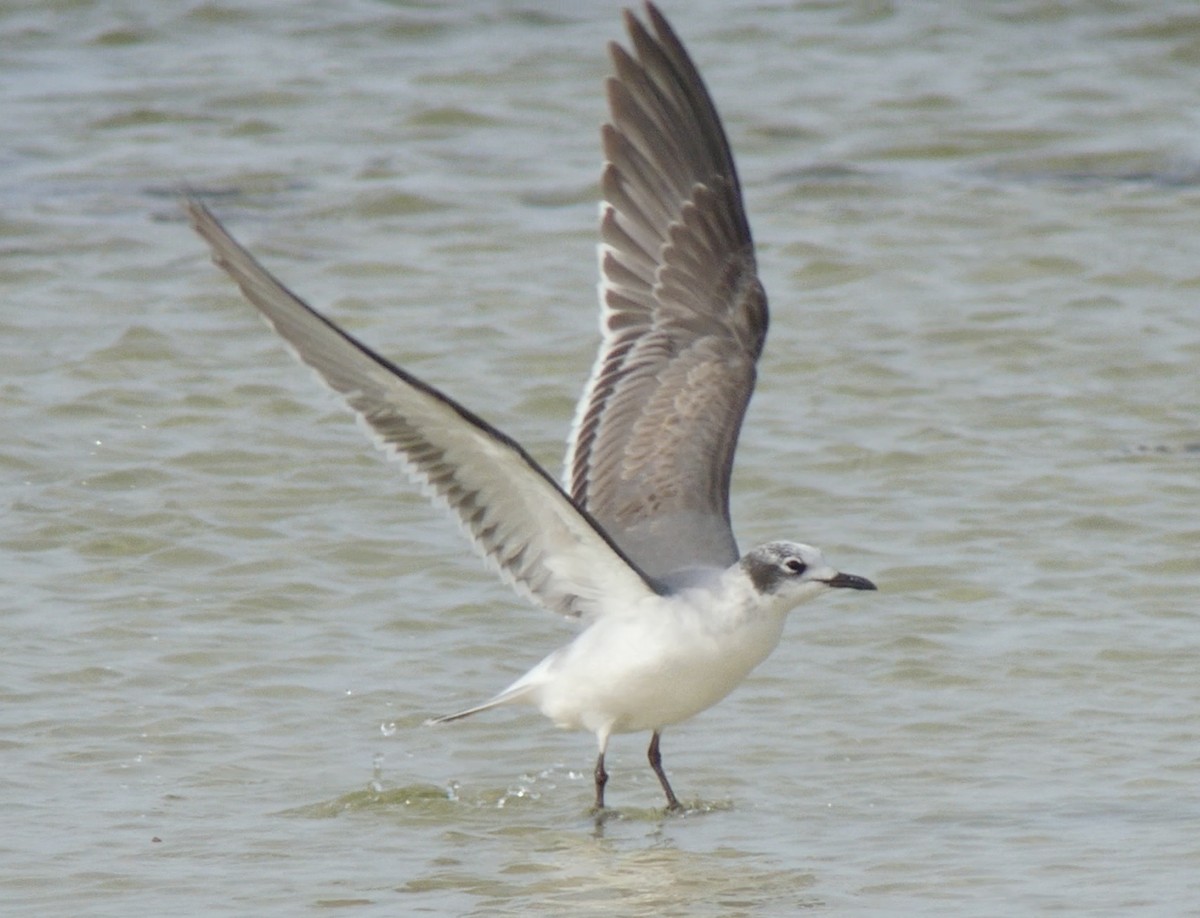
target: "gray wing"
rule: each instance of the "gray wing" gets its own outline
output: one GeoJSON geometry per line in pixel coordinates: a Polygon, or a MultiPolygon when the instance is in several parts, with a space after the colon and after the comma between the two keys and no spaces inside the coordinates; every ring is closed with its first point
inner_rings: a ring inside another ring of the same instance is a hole
{"type": "Polygon", "coordinates": [[[646,579],[518,444],[432,387],[386,361],[297,298],[254,259],[199,202],[188,201],[187,209],[195,230],[210,244],[214,262],[228,274],[271,326],[288,342],[297,357],[343,397],[380,446],[404,463],[407,472],[436,501],[453,510],[475,547],[518,592],[547,609],[566,615],[591,617],[616,606],[632,604],[654,593],[646,579]]]}
{"type": "Polygon", "coordinates": [[[732,155],[715,107],[684,47],[657,9],[647,2],[649,29],[628,11],[625,15],[634,53],[610,45],[615,75],[606,82],[611,120],[601,131],[605,156],[600,255],[603,341],[593,374],[581,400],[567,454],[565,474],[571,496],[649,576],[668,582],[689,569],[727,566],[739,557],[730,522],[727,494],[738,432],[755,382],[755,364],[764,343],[768,319],[766,295],[757,277],[752,241],[732,155]]]}

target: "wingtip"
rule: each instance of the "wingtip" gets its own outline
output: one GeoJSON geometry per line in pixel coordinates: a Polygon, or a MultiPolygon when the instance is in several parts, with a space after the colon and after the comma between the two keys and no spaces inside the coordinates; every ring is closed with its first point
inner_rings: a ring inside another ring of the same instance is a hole
{"type": "MultiPolygon", "coordinates": [[[[627,7],[622,10],[624,26],[632,41],[636,44],[640,41],[650,37],[647,28],[632,7],[627,7]]],[[[644,7],[646,17],[653,24],[662,19],[662,15],[652,3],[646,0],[644,7]]]]}
{"type": "Polygon", "coordinates": [[[178,198],[180,207],[191,219],[198,213],[208,213],[208,209],[202,202],[198,193],[192,186],[185,184],[178,189],[178,198]]]}
{"type": "Polygon", "coordinates": [[[185,190],[180,199],[180,205],[184,212],[191,227],[206,240],[210,240],[210,229],[214,226],[220,227],[219,221],[202,201],[191,192],[185,190]]]}
{"type": "Polygon", "coordinates": [[[669,21],[656,4],[648,0],[643,3],[646,23],[643,23],[630,7],[623,10],[625,25],[631,37],[636,43],[640,34],[643,38],[658,42],[667,41],[673,43],[678,43],[678,39],[669,21]],[[651,29],[655,35],[651,37],[651,29]]]}

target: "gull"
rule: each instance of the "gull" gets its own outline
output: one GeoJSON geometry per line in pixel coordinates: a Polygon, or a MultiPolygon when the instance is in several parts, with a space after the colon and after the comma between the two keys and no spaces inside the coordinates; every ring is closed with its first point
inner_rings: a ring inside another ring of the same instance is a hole
{"type": "Polygon", "coordinates": [[[720,701],[777,647],[789,611],[831,589],[875,590],[869,579],[833,569],[816,547],[792,541],[770,541],[739,555],[727,503],[734,452],[767,331],[767,307],[732,155],[716,109],[687,51],[660,11],[647,1],[644,22],[627,9],[623,14],[632,50],[610,43],[613,74],[606,83],[610,120],[602,128],[603,152],[600,261],[601,348],[574,419],[561,487],[518,443],[442,392],[374,352],[292,293],[231,236],[207,208],[193,198],[184,202],[193,226],[211,247],[212,256],[297,357],[343,398],[370,435],[433,500],[453,512],[473,545],[515,591],[539,607],[582,621],[584,629],[492,699],[427,723],[446,723],[507,704],[533,705],[559,727],[590,731],[596,737],[595,813],[605,807],[605,754],[613,734],[650,731],[648,758],[672,812],[682,808],[661,765],[660,734],[720,701]]]}

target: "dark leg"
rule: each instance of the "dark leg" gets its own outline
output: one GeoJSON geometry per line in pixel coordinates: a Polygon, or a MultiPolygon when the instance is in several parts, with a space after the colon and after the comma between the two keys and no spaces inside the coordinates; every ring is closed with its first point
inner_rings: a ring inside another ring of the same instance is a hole
{"type": "Polygon", "coordinates": [[[659,731],[654,731],[648,751],[648,758],[651,766],[658,778],[667,798],[668,810],[675,811],[682,809],[674,793],[662,768],[659,746],[660,738],[659,731]]]}
{"type": "Polygon", "coordinates": [[[600,811],[604,809],[604,791],[608,778],[608,774],[605,769],[604,764],[605,753],[601,751],[598,758],[594,773],[595,783],[595,810],[600,811]]]}

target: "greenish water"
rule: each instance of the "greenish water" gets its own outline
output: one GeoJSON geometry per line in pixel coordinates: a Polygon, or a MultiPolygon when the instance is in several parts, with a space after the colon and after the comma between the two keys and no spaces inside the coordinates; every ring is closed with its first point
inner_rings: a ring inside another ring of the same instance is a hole
{"type": "Polygon", "coordinates": [[[421,721],[487,696],[571,635],[569,627],[513,599],[252,315],[181,220],[176,196],[190,186],[295,289],[379,349],[516,436],[553,470],[596,345],[595,195],[605,42],[621,33],[616,6],[492,3],[213,4],[69,3],[0,6],[0,324],[4,345],[0,555],[1,906],[6,915],[253,914],[790,915],[1188,914],[1200,899],[1200,330],[1198,82],[1200,23],[1191,5],[1028,3],[666,6],[725,114],[749,202],[774,321],[736,472],[735,520],[742,544],[783,536],[820,544],[837,565],[873,578],[881,590],[799,608],[777,653],[728,701],[664,736],[664,760],[690,815],[663,820],[642,737],[617,738],[610,753],[612,818],[598,828],[588,815],[593,741],[515,711],[430,730],[421,721]]]}

